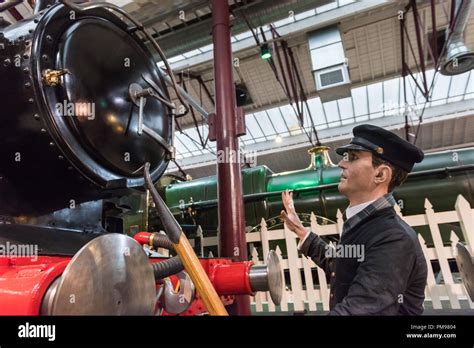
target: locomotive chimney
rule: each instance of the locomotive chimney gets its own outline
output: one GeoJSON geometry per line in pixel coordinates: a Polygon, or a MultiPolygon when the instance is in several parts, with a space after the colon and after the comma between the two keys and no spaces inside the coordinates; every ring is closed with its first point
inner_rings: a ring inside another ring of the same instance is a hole
{"type": "Polygon", "coordinates": [[[335,165],[331,160],[329,154],[329,150],[330,148],[326,146],[317,146],[308,150],[308,152],[311,156],[311,159],[310,166],[307,168],[310,169],[316,170],[321,168],[334,167],[335,165]]]}

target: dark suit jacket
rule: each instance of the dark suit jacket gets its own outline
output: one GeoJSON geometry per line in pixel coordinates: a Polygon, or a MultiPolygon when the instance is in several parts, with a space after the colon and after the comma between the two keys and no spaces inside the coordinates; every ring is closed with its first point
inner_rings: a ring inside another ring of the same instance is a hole
{"type": "Polygon", "coordinates": [[[423,311],[424,295],[427,277],[427,264],[419,243],[416,232],[397,215],[394,209],[390,207],[379,210],[371,214],[351,229],[344,232],[335,251],[348,250],[362,250],[364,254],[353,257],[328,252],[328,244],[315,234],[311,233],[301,247],[301,251],[323,269],[328,277],[331,289],[330,298],[330,315],[420,315],[423,311]]]}

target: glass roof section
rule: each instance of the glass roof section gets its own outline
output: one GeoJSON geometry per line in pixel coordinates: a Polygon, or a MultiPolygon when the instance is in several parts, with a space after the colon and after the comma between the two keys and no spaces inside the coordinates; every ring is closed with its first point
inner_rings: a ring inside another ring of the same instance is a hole
{"type": "MultiPolygon", "coordinates": [[[[356,2],[356,0],[337,0],[329,4],[312,9],[295,15],[275,22],[273,24],[277,29],[289,24],[302,20],[306,18],[320,14],[352,3],[356,2]]],[[[175,63],[200,54],[205,53],[213,49],[213,43],[188,52],[183,53],[179,55],[167,59],[171,63],[175,63]]],[[[231,36],[231,42],[234,43],[241,41],[248,38],[252,36],[252,33],[249,29],[248,31],[235,35],[231,36]]],[[[264,31],[266,35],[271,37],[269,29],[265,25],[264,31]]],[[[165,64],[161,61],[157,63],[159,67],[165,66],[163,65],[165,64]]]]}
{"type": "MultiPolygon", "coordinates": [[[[405,109],[403,87],[403,80],[401,77],[358,87],[352,89],[350,97],[324,103],[317,97],[309,99],[308,104],[312,118],[304,107],[304,129],[301,128],[295,112],[289,104],[265,110],[247,114],[246,119],[247,134],[239,139],[244,146],[296,135],[304,132],[311,133],[311,118],[314,123],[316,130],[320,130],[352,124],[359,122],[403,114],[405,109]]],[[[419,115],[424,107],[429,108],[449,103],[459,102],[465,100],[474,99],[474,78],[472,70],[461,75],[449,76],[437,74],[434,83],[432,81],[434,70],[427,70],[427,76],[428,86],[433,83],[430,101],[426,103],[424,98],[411,77],[406,77],[407,89],[407,100],[411,122],[417,124],[419,115]]],[[[215,142],[208,142],[204,150],[201,145],[195,127],[176,133],[177,160],[193,156],[214,153],[216,148],[215,142]]],[[[201,134],[207,137],[207,126],[200,127],[201,134]]],[[[421,78],[420,73],[415,75],[420,84],[421,78]]]]}

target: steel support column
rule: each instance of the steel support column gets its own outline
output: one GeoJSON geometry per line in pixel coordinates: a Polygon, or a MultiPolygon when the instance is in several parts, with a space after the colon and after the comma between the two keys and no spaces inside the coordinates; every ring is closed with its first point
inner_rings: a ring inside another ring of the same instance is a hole
{"type": "MultiPolygon", "coordinates": [[[[247,261],[247,251],[242,191],[242,186],[237,131],[235,89],[234,85],[230,36],[229,6],[227,0],[212,0],[213,21],[214,65],[216,105],[216,127],[218,158],[217,168],[218,186],[218,204],[220,257],[230,257],[236,261],[247,261]]],[[[249,296],[237,296],[233,305],[228,310],[231,315],[250,315],[250,305],[249,296]]]]}

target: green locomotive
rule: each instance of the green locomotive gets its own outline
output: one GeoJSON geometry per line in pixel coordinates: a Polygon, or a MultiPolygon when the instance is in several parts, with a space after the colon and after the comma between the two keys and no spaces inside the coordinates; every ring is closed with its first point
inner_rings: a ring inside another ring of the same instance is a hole
{"type": "MultiPolygon", "coordinates": [[[[330,223],[336,220],[337,209],[344,211],[348,204],[347,199],[339,193],[337,187],[340,177],[341,169],[330,161],[327,147],[319,146],[308,151],[311,156],[310,165],[304,169],[280,173],[274,173],[265,165],[242,169],[243,190],[247,231],[259,225],[262,218],[269,221],[269,228],[279,228],[278,216],[283,208],[281,200],[281,191],[288,189],[293,190],[296,210],[307,217],[313,211],[323,223],[330,223]]],[[[405,183],[393,192],[404,216],[424,213],[425,198],[429,199],[436,211],[453,210],[458,195],[463,195],[470,203],[474,205],[474,148],[465,148],[427,154],[422,162],[416,165],[405,183]]],[[[162,180],[160,190],[167,204],[180,223],[186,227],[200,225],[205,236],[215,234],[218,228],[217,207],[217,176],[212,176],[189,181],[169,180],[164,186],[162,180]]],[[[445,241],[449,239],[450,230],[454,230],[462,240],[462,235],[456,223],[449,226],[440,226],[445,241]]],[[[159,219],[153,215],[149,216],[149,229],[160,229],[159,219]]],[[[416,230],[424,235],[425,229],[421,227],[416,230]]],[[[425,238],[429,244],[432,238],[427,234],[425,238]]]]}

